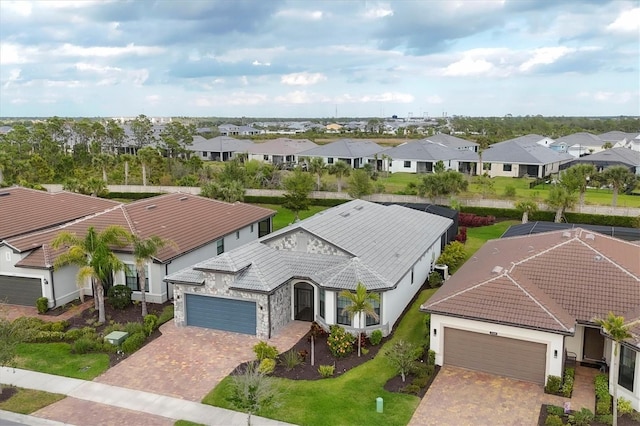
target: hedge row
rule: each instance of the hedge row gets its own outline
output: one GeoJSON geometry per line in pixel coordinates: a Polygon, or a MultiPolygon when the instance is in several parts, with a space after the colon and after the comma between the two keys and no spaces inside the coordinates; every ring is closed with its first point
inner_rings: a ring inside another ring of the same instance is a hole
{"type": "Polygon", "coordinates": [[[103,196],[103,198],[114,199],[119,199],[138,200],[157,196],[162,195],[161,193],[149,192],[110,192],[103,196]]]}
{"type": "MultiPolygon", "coordinates": [[[[284,197],[270,196],[251,196],[245,195],[244,202],[248,203],[257,204],[282,204],[284,200],[284,197]]],[[[341,205],[351,200],[345,199],[316,199],[310,198],[310,205],[317,206],[328,207],[332,207],[341,205]]]]}

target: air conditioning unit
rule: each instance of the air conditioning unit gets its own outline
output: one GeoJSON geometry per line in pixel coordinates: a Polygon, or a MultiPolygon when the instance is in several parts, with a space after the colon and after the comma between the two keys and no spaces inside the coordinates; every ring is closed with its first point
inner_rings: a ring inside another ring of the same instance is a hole
{"type": "Polygon", "coordinates": [[[443,280],[447,280],[449,276],[448,271],[448,265],[444,264],[435,264],[433,268],[435,272],[437,272],[442,276],[443,280]]]}

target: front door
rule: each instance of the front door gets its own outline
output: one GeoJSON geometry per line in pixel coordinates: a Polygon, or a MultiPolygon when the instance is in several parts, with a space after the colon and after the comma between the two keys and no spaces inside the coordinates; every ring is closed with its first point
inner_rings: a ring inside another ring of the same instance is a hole
{"type": "Polygon", "coordinates": [[[584,327],[584,334],[583,359],[597,361],[601,361],[603,357],[604,353],[604,336],[600,332],[600,328],[584,327]]]}
{"type": "Polygon", "coordinates": [[[294,291],[294,319],[304,321],[314,321],[314,305],[313,301],[314,289],[309,283],[296,283],[294,291]]]}

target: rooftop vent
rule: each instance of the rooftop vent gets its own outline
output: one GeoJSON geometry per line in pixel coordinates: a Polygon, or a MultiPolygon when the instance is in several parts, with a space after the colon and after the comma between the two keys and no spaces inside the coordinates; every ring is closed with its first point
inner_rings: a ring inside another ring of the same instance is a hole
{"type": "Polygon", "coordinates": [[[595,261],[599,261],[602,260],[602,256],[598,255],[597,255],[594,257],[595,261]]]}
{"type": "Polygon", "coordinates": [[[360,205],[359,206],[355,206],[354,209],[357,210],[361,210],[365,207],[360,205]]]}
{"type": "Polygon", "coordinates": [[[585,235],[585,239],[590,240],[595,240],[595,235],[591,233],[589,233],[585,235]]]}
{"type": "Polygon", "coordinates": [[[532,252],[534,251],[534,247],[531,245],[529,246],[528,247],[528,252],[532,252]]]}
{"type": "Polygon", "coordinates": [[[156,208],[156,206],[157,205],[154,204],[146,206],[146,209],[149,210],[156,208]]]}
{"type": "Polygon", "coordinates": [[[569,238],[571,237],[571,233],[569,231],[565,231],[562,233],[562,237],[565,238],[569,238]]]}
{"type": "Polygon", "coordinates": [[[500,266],[496,266],[492,269],[492,273],[496,274],[500,274],[503,270],[504,269],[500,266]]]}
{"type": "Polygon", "coordinates": [[[1,191],[0,196],[8,196],[12,193],[8,192],[2,192],[1,191]]]}
{"type": "Polygon", "coordinates": [[[348,212],[343,212],[339,214],[341,215],[339,216],[346,217],[347,217],[351,214],[348,212]]]}
{"type": "Polygon", "coordinates": [[[182,196],[184,197],[180,197],[179,200],[179,201],[183,201],[188,200],[188,197],[186,196],[182,196]]]}

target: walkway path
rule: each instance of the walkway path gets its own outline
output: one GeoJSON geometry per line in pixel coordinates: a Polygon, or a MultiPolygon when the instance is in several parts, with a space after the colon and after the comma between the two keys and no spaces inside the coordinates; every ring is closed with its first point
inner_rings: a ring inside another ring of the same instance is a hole
{"type": "MultiPolygon", "coordinates": [[[[113,406],[174,420],[182,419],[209,425],[246,425],[247,418],[246,414],[176,398],[99,383],[41,373],[25,370],[0,367],[0,379],[3,384],[67,395],[76,399],[113,406]]],[[[259,425],[287,425],[283,422],[252,416],[252,424],[259,425]]],[[[85,417],[85,424],[91,420],[85,417]]],[[[4,418],[0,411],[0,419],[4,418]]]]}

